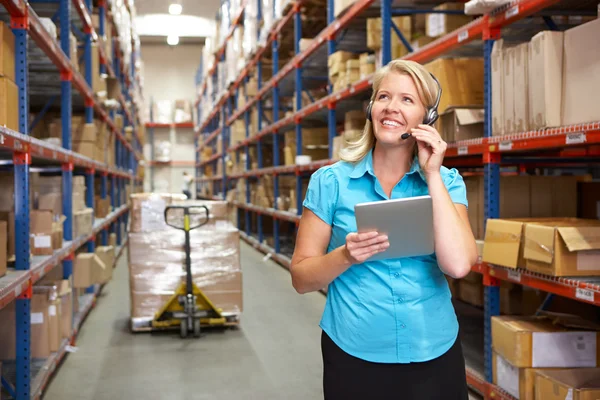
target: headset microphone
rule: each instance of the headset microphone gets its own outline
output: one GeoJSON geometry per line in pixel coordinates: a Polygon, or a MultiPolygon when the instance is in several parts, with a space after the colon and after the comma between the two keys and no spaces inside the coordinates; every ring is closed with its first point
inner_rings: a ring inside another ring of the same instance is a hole
{"type": "Polygon", "coordinates": [[[401,139],[405,140],[409,138],[411,135],[412,137],[412,134],[407,132],[408,133],[405,133],[401,135],[401,139]]]}

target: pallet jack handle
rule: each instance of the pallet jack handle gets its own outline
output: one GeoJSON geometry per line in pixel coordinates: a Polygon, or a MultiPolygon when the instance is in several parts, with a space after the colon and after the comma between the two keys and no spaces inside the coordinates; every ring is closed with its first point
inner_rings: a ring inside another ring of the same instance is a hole
{"type": "Polygon", "coordinates": [[[177,205],[172,206],[166,206],[164,213],[164,217],[166,224],[176,229],[183,230],[187,232],[198,228],[204,225],[208,222],[209,218],[209,210],[207,206],[201,205],[183,206],[177,205]],[[184,225],[183,227],[175,225],[169,222],[169,214],[173,211],[177,210],[183,210],[183,221],[184,225]],[[192,226],[190,216],[202,215],[202,217],[197,224],[192,226]]]}

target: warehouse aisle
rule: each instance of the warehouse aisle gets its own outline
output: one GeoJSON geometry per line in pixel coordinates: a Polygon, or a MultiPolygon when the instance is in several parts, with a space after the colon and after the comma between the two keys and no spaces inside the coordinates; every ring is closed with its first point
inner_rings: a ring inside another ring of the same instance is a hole
{"type": "Polygon", "coordinates": [[[318,324],[326,298],[318,292],[300,297],[292,288],[289,273],[271,261],[262,261],[264,256],[242,242],[242,254],[244,277],[244,312],[240,329],[211,333],[199,340],[180,340],[178,333],[154,335],[141,333],[131,334],[128,328],[129,302],[126,254],[121,258],[112,281],[105,287],[97,305],[84,324],[77,341],[78,351],[68,356],[50,385],[44,398],[48,400],[64,400],[69,399],[90,400],[136,399],[155,400],[192,398],[197,400],[254,399],[266,400],[273,399],[299,400],[322,398],[321,379],[320,331],[318,324]]]}

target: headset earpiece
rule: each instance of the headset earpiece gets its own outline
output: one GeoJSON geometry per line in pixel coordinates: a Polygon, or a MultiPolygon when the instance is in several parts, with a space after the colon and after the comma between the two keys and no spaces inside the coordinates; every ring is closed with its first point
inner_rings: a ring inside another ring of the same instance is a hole
{"type": "Polygon", "coordinates": [[[366,116],[367,120],[371,121],[372,123],[372,118],[371,114],[373,102],[373,100],[371,100],[368,105],[366,111],[366,116]]]}

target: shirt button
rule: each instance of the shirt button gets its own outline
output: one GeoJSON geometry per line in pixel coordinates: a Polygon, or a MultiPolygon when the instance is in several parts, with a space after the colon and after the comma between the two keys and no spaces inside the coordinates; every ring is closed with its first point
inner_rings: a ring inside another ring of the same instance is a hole
{"type": "Polygon", "coordinates": [[[400,277],[400,273],[396,272],[395,271],[394,276],[395,278],[399,278],[400,277]]]}
{"type": "Polygon", "coordinates": [[[402,328],[406,328],[405,324],[401,324],[400,327],[402,328]]]}

